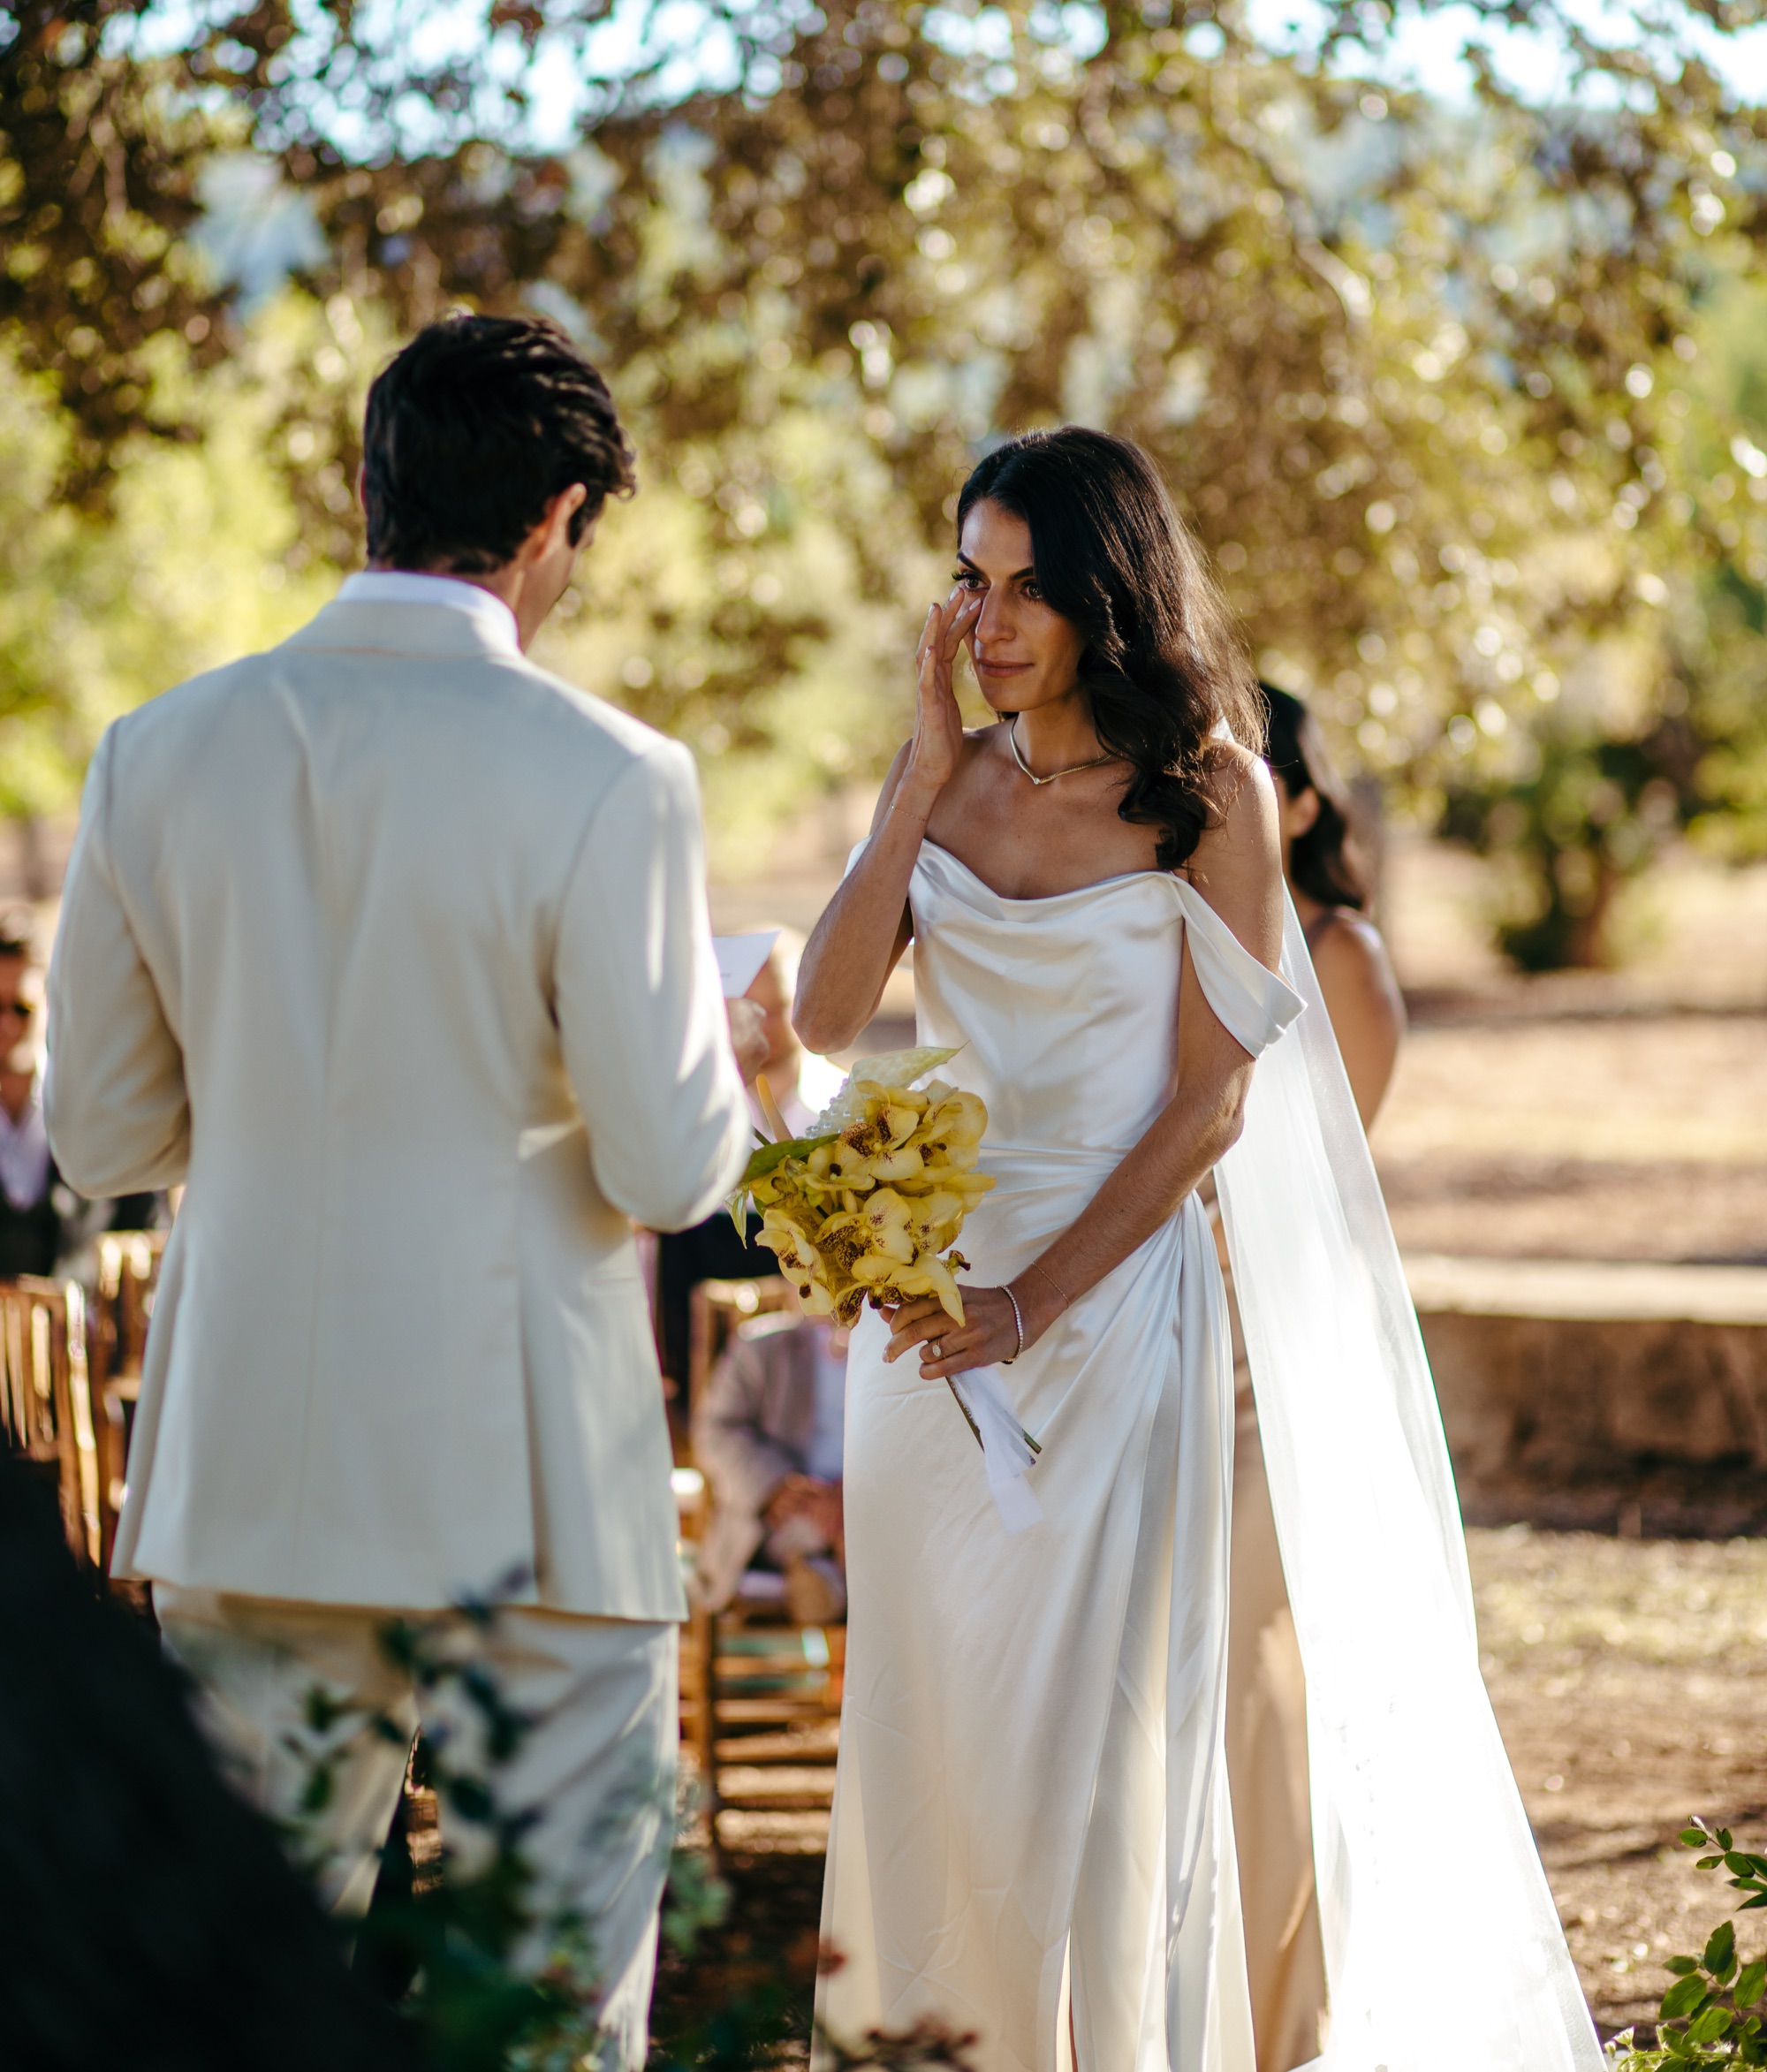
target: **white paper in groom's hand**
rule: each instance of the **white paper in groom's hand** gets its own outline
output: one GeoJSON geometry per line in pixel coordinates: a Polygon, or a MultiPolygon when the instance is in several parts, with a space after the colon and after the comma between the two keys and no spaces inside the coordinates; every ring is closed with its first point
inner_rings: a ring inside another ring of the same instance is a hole
{"type": "Polygon", "coordinates": [[[715,936],[713,939],[724,998],[730,999],[742,998],[763,967],[779,937],[779,930],[727,936],[715,936]]]}

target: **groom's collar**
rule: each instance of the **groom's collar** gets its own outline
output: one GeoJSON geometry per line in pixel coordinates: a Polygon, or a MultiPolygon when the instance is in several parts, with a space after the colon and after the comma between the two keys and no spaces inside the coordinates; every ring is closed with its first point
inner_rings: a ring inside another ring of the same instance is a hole
{"type": "Polygon", "coordinates": [[[383,605],[429,607],[462,614],[471,620],[487,649],[517,657],[520,652],[515,619],[508,606],[489,591],[459,578],[423,573],[388,570],[371,570],[349,575],[342,584],[337,602],[343,605],[383,605]]]}

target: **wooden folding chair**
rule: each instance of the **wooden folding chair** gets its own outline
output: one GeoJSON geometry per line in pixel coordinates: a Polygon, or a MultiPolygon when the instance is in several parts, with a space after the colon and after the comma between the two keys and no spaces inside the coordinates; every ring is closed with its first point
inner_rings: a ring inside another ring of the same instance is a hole
{"type": "Polygon", "coordinates": [[[791,1622],[776,1599],[750,1603],[740,1596],[716,1613],[698,1606],[691,1616],[688,1648],[683,1651],[683,1692],[692,1684],[697,1701],[683,1727],[695,1752],[709,1848],[713,1861],[746,1842],[773,1849],[816,1851],[824,1846],[833,1787],[846,1640],[845,1626],[800,1627],[791,1622]]]}
{"type": "Polygon", "coordinates": [[[696,1284],[690,1297],[690,1327],[687,1409],[689,1419],[697,1408],[714,1365],[727,1347],[739,1325],[748,1318],[785,1309],[790,1299],[785,1280],[777,1276],[748,1279],[708,1280],[696,1284]]]}
{"type": "MultiPolygon", "coordinates": [[[[747,1598],[741,1594],[717,1613],[695,1606],[682,1654],[683,1735],[696,1755],[708,1840],[712,1856],[763,1832],[770,1847],[820,1846],[831,1794],[845,1658],[845,1626],[808,1627],[794,1624],[777,1598],[747,1598]]],[[[697,1406],[712,1368],[743,1320],[788,1307],[789,1296],[782,1279],[701,1282],[692,1297],[688,1406],[697,1406]]]]}
{"type": "Polygon", "coordinates": [[[95,1413],[102,1560],[108,1570],[125,1494],[128,1446],[143,1371],[147,1338],[168,1233],[163,1232],[109,1233],[100,1240],[98,1284],[91,1331],[92,1399],[95,1413]]]}
{"type": "Polygon", "coordinates": [[[80,1560],[97,1566],[102,1559],[100,1475],[87,1368],[85,1299],[78,1283],[23,1279],[0,1285],[0,1435],[13,1450],[36,1467],[57,1488],[67,1543],[80,1560]]]}

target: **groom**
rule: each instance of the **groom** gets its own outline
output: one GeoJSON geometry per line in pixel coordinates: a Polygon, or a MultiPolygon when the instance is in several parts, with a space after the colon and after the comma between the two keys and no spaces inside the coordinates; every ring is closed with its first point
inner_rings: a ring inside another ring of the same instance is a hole
{"type": "Polygon", "coordinates": [[[362,472],[370,569],[284,645],[181,685],[111,727],[93,760],[52,971],[48,1130],[68,1182],[91,1196],[186,1186],[157,1298],[114,1568],[148,1580],[167,1642],[199,1678],[222,1747],[266,1811],[292,1816],[308,1775],[307,1699],[315,1687],[390,1714],[399,1738],[357,1737],[318,1824],[329,1895],[341,1911],[365,1909],[417,1727],[466,1759],[475,1724],[449,1691],[417,1689],[378,1645],[393,1613],[434,1613],[514,1574],[524,1579],[489,1642],[502,1696],[533,1724],[497,1786],[504,1810],[534,1813],[524,1840],[539,1910],[583,1916],[624,2063],[642,2063],[658,1898],[673,1817],[676,1622],[683,1614],[665,1417],[628,1218],[669,1230],[700,1221],[739,1174],[750,1124],[708,932],[696,778],[686,752],[524,659],[610,495],[631,491],[632,455],[600,376],[554,328],[530,320],[461,317],[423,330],[373,385],[362,472]]]}

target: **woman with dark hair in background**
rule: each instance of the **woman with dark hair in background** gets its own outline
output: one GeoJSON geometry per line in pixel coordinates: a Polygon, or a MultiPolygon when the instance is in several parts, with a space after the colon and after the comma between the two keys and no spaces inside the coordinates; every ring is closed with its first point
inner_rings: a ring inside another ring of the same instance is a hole
{"type": "Polygon", "coordinates": [[[1352,833],[1348,795],[1329,756],[1318,722],[1298,697],[1267,684],[1262,686],[1269,708],[1267,759],[1278,783],[1285,877],[1293,900],[1365,1129],[1370,1127],[1392,1079],[1405,1025],[1404,1006],[1383,940],[1367,915],[1374,892],[1352,833]]]}
{"type": "Polygon", "coordinates": [[[818,2015],[837,2037],[928,2018],[977,2032],[982,2072],[1251,2072],[1255,2058],[1224,1749],[1232,1372],[1223,1286],[1197,1185],[1217,1163],[1308,1660],[1334,1848],[1321,1876],[1332,1927],[1333,2045],[1346,2065],[1459,2072],[1598,2072],[1600,2059],[1481,1682],[1446,1453],[1380,1198],[1313,983],[1283,892],[1278,793],[1261,757],[1263,703],[1214,581],[1145,455],[1107,434],[1074,428],[1011,439],[977,467],[959,499],[956,588],[921,635],[915,732],[890,770],[872,826],[805,953],[794,1020],[807,1045],[826,1054],[854,1041],[912,938],[921,1042],[966,1048],[949,1073],[988,1104],[982,1160],[996,1186],[967,1226],[962,1322],[926,1299],[861,1316],[851,1340],[845,1467],[850,1636],[823,1930],[841,1963],[823,1980],[818,2015]],[[1457,1875],[1428,1912],[1415,1904],[1416,1805],[1454,1805],[1457,1875]],[[1443,2034],[1438,1903],[1498,1985],[1443,2034]],[[964,649],[998,722],[966,732],[952,686],[964,649]],[[1003,1419],[979,1453],[946,1387],[959,1374],[1003,1419]],[[1031,1467],[1001,1445],[1016,1420],[1042,1446],[1031,1467]]]}
{"type": "MultiPolygon", "coordinates": [[[[1317,2055],[1326,2000],[1309,1799],[1305,1681],[1278,1545],[1248,1361],[1234,1308],[1235,1438],[1226,1736],[1258,2072],[1288,2072],[1317,2055]]],[[[1404,1027],[1404,1007],[1381,937],[1367,916],[1373,891],[1352,839],[1347,795],[1326,751],[1318,722],[1297,697],[1265,683],[1269,720],[1266,755],[1277,782],[1285,873],[1362,1123],[1369,1127],[1391,1081],[1404,1027]]]]}

